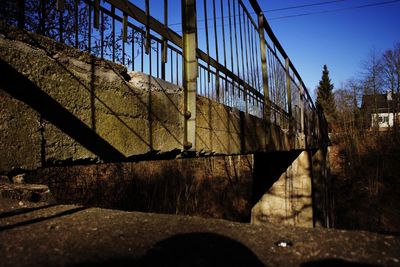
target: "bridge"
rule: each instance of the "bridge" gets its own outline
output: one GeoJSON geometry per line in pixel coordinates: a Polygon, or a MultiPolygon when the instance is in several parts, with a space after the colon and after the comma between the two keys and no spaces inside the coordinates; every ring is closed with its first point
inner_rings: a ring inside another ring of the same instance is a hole
{"type": "MultiPolygon", "coordinates": [[[[323,115],[317,110],[298,72],[271,29],[256,0],[236,0],[206,1],[186,0],[177,5],[166,0],[156,8],[147,0],[141,8],[132,1],[99,0],[69,1],[41,1],[36,9],[30,5],[30,0],[11,1],[4,7],[10,11],[1,23],[0,54],[1,74],[0,83],[2,141],[0,145],[2,156],[0,171],[10,176],[24,172],[27,181],[49,184],[60,201],[72,201],[81,183],[95,183],[99,189],[99,180],[127,179],[133,175],[151,177],[156,173],[165,179],[172,174],[186,181],[188,176],[196,180],[198,175],[211,178],[223,169],[221,176],[231,183],[243,173],[250,175],[252,181],[237,182],[237,187],[250,185],[252,193],[243,198],[252,205],[252,222],[260,223],[265,220],[308,226],[319,224],[329,226],[329,202],[326,151],[328,142],[326,122],[323,115]],[[180,33],[172,28],[169,18],[176,16],[178,7],[181,20],[180,33]],[[203,166],[213,166],[209,172],[204,173],[203,166]],[[81,178],[77,172],[83,172],[86,176],[81,178]]],[[[86,185],[85,192],[80,197],[87,200],[93,187],[86,185]]],[[[156,208],[156,203],[148,204],[144,210],[167,212],[156,208]]],[[[165,188],[171,185],[164,181],[165,188]]]]}

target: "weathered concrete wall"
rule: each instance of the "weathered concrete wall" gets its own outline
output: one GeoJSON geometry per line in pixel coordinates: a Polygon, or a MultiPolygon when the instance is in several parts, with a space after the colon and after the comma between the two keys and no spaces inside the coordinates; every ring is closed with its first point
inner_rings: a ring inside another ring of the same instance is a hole
{"type": "MultiPolygon", "coordinates": [[[[313,227],[312,186],[312,172],[311,154],[307,151],[301,151],[298,155],[286,170],[281,174],[277,180],[261,198],[252,210],[252,223],[257,224],[261,224],[264,222],[271,222],[279,224],[292,225],[304,227],[313,227]]],[[[267,178],[269,174],[267,172],[264,177],[267,178]]]]}
{"type": "Polygon", "coordinates": [[[120,66],[104,61],[66,47],[45,38],[30,34],[22,34],[13,36],[11,31],[11,37],[22,41],[0,38],[0,60],[2,72],[0,102],[1,153],[3,157],[0,167],[0,172],[8,171],[14,168],[32,169],[52,163],[70,160],[113,161],[126,160],[129,156],[144,154],[151,151],[171,151],[182,147],[181,89],[164,82],[139,73],[131,73],[129,78],[120,66]]]}
{"type": "MultiPolygon", "coordinates": [[[[58,163],[75,161],[104,162],[128,161],[134,156],[175,151],[178,155],[183,147],[182,89],[177,86],[141,73],[127,73],[124,67],[110,62],[98,59],[88,54],[55,42],[47,38],[10,28],[0,23],[0,61],[2,74],[0,80],[0,151],[2,158],[0,165],[0,173],[5,173],[17,169],[33,169],[58,163]]],[[[196,151],[217,154],[242,154],[266,151],[287,150],[303,146],[296,135],[291,137],[276,126],[270,125],[260,119],[202,97],[197,96],[196,139],[196,151]]]]}
{"type": "Polygon", "coordinates": [[[137,211],[195,215],[205,217],[222,218],[236,221],[249,222],[251,210],[253,156],[220,156],[180,159],[118,163],[94,164],[86,165],[43,168],[26,174],[25,182],[44,184],[48,185],[53,196],[60,203],[78,203],[86,205],[137,211]]]}

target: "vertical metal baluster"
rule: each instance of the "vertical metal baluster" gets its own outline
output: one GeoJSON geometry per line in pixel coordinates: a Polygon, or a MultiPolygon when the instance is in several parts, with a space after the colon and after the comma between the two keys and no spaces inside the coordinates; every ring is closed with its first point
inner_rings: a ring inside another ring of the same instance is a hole
{"type": "Polygon", "coordinates": [[[206,95],[207,87],[207,75],[206,70],[205,68],[201,68],[203,69],[203,82],[202,91],[202,95],[204,96],[206,95]]]}
{"type": "Polygon", "coordinates": [[[145,49],[145,53],[148,54],[150,53],[151,40],[150,39],[150,7],[149,0],[145,0],[145,5],[146,11],[145,9],[146,17],[146,38],[145,49]]]}
{"type": "Polygon", "coordinates": [[[65,7],[65,0],[57,0],[56,3],[56,7],[58,11],[64,11],[65,7]]]}
{"type": "MultiPolygon", "coordinates": [[[[168,49],[168,45],[167,40],[163,35],[162,42],[162,58],[161,71],[162,79],[165,80],[166,65],[167,61],[168,49]]],[[[164,0],[164,28],[167,32],[168,30],[168,0],[164,0]]]]}
{"type": "Polygon", "coordinates": [[[142,30],[141,35],[141,72],[144,72],[144,45],[145,39],[144,41],[145,37],[144,39],[144,33],[142,30]]]}
{"type": "Polygon", "coordinates": [[[255,49],[255,54],[256,70],[257,84],[257,88],[262,94],[262,86],[261,81],[262,73],[262,69],[260,69],[260,58],[261,58],[259,54],[259,49],[260,45],[258,44],[257,43],[257,31],[254,31],[255,49]],[[260,70],[261,72],[261,78],[260,75],[260,70]]]}
{"type": "Polygon", "coordinates": [[[173,83],[173,60],[172,55],[173,57],[173,52],[171,48],[170,50],[170,75],[171,79],[170,82],[173,83]]]}
{"type": "Polygon", "coordinates": [[[135,67],[134,69],[135,65],[135,31],[133,26],[132,29],[132,53],[131,51],[132,59],[132,71],[134,71],[135,67]]]}
{"type": "MultiPolygon", "coordinates": [[[[245,42],[243,35],[242,24],[242,19],[240,5],[240,0],[239,0],[238,5],[239,21],[239,25],[240,31],[239,29],[240,39],[241,54],[242,64],[242,80],[245,81],[245,68],[244,53],[243,42],[245,42]]],[[[247,101],[247,86],[244,85],[244,82],[243,84],[243,90],[245,105],[245,110],[246,114],[248,112],[247,101]]]]}
{"type": "MultiPolygon", "coordinates": [[[[207,6],[207,0],[203,0],[204,12],[205,29],[206,41],[206,52],[208,56],[210,55],[209,52],[209,41],[208,24],[207,6]]],[[[210,82],[210,62],[208,57],[207,64],[207,68],[208,72],[207,76],[208,78],[208,82],[210,82]]]]}
{"type": "Polygon", "coordinates": [[[178,62],[179,64],[178,60],[179,61],[178,57],[178,53],[176,52],[175,51],[176,57],[176,84],[179,85],[179,67],[178,62]]]}
{"type": "Polygon", "coordinates": [[[126,13],[124,11],[123,16],[123,22],[122,35],[122,39],[123,43],[126,42],[127,42],[128,30],[128,17],[126,13]]]}
{"type": "MultiPolygon", "coordinates": [[[[238,1],[241,3],[240,7],[241,5],[242,12],[239,12],[239,20],[241,20],[241,16],[242,17],[243,27],[243,33],[242,38],[243,36],[244,49],[244,53],[246,65],[247,83],[251,85],[249,69],[248,49],[247,42],[248,44],[248,39],[246,25],[246,15],[244,11],[244,7],[242,1],[240,0],[238,1]],[[242,13],[242,16],[241,15],[242,13]]],[[[241,21],[240,24],[241,25],[242,25],[241,21]]],[[[244,78],[243,78],[244,80],[246,79],[244,78]]]]}
{"type": "Polygon", "coordinates": [[[25,0],[17,0],[17,21],[18,25],[17,25],[19,29],[24,29],[25,25],[25,0]]]}
{"type": "MultiPolygon", "coordinates": [[[[235,48],[236,60],[237,76],[240,77],[239,66],[239,58],[238,49],[237,32],[236,15],[236,4],[235,4],[237,0],[233,0],[233,10],[234,26],[234,30],[235,48]]],[[[237,84],[238,94],[239,99],[240,97],[240,84],[237,84]]]]}
{"type": "Polygon", "coordinates": [[[200,95],[202,95],[202,69],[200,65],[199,66],[199,73],[198,82],[197,84],[198,88],[197,93],[200,95]]]}
{"type": "MultiPolygon", "coordinates": [[[[231,4],[230,0],[228,0],[228,7],[229,25],[229,31],[230,49],[230,55],[231,67],[231,71],[234,72],[233,54],[233,50],[232,33],[233,29],[232,28],[231,8],[231,4]]],[[[232,85],[232,93],[234,96],[234,91],[233,82],[232,85]]]]}
{"type": "Polygon", "coordinates": [[[128,17],[126,13],[123,13],[123,20],[122,37],[122,65],[125,65],[125,42],[127,42],[128,30],[128,17]]]}
{"type": "Polygon", "coordinates": [[[46,19],[46,4],[45,0],[40,0],[41,17],[40,18],[40,34],[45,35],[46,19]]]}
{"type": "Polygon", "coordinates": [[[100,34],[100,38],[101,54],[101,58],[104,59],[104,33],[105,27],[104,18],[104,14],[105,13],[101,12],[101,17],[100,34]]]}
{"type": "MultiPolygon", "coordinates": [[[[248,77],[248,84],[252,85],[253,84],[251,64],[251,56],[250,41],[250,37],[248,21],[249,21],[245,12],[244,11],[245,7],[244,6],[242,7],[243,11],[243,16],[245,40],[246,62],[248,77]]],[[[255,99],[254,98],[253,94],[250,94],[248,98],[248,102],[250,105],[251,100],[253,100],[255,99]]],[[[254,103],[254,101],[253,101],[253,105],[254,103]]]]}
{"type": "Polygon", "coordinates": [[[260,49],[261,71],[263,86],[263,97],[264,95],[263,104],[264,102],[263,109],[263,115],[264,119],[268,122],[270,122],[270,114],[269,91],[269,69],[267,63],[267,53],[268,49],[264,35],[264,16],[262,12],[258,14],[258,30],[260,49]]]}
{"type": "MultiPolygon", "coordinates": [[[[148,55],[149,64],[148,62],[149,71],[150,72],[148,72],[151,77],[153,73],[152,70],[152,51],[150,48],[147,55],[148,55]]],[[[150,91],[149,92],[150,94],[150,91]]]]}
{"type": "Polygon", "coordinates": [[[156,62],[156,77],[159,78],[160,78],[159,73],[159,48],[160,43],[157,40],[156,45],[156,59],[157,57],[156,62]]]}
{"type": "Polygon", "coordinates": [[[94,0],[94,27],[95,29],[99,29],[100,15],[99,17],[100,13],[100,1],[98,0],[94,0]]]}
{"type": "Polygon", "coordinates": [[[125,42],[123,37],[122,40],[122,65],[125,65],[125,42]]]}
{"type": "Polygon", "coordinates": [[[61,0],[58,0],[58,5],[57,5],[59,9],[58,8],[59,22],[59,41],[60,43],[64,43],[63,34],[64,29],[63,24],[64,5],[64,2],[61,0]]]}
{"type": "Polygon", "coordinates": [[[75,48],[79,48],[79,34],[78,30],[79,18],[78,0],[76,0],[74,4],[74,22],[75,40],[75,48]]]}
{"type": "MultiPolygon", "coordinates": [[[[212,0],[213,8],[213,15],[214,33],[214,39],[216,55],[216,59],[219,64],[219,55],[218,38],[216,16],[216,9],[215,0],[212,0]]],[[[216,69],[216,75],[215,73],[216,79],[216,98],[218,102],[220,101],[219,82],[219,71],[220,70],[216,69]]]]}
{"type": "Polygon", "coordinates": [[[273,102],[273,98],[274,94],[273,95],[274,86],[273,79],[274,81],[273,71],[273,67],[272,63],[273,57],[272,50],[271,52],[268,48],[268,68],[269,86],[268,94],[269,96],[268,100],[268,104],[271,113],[273,112],[272,107],[269,105],[273,102]]]}
{"type": "MultiPolygon", "coordinates": [[[[224,67],[227,68],[227,58],[226,51],[225,32],[225,21],[223,4],[223,0],[220,0],[220,4],[221,8],[220,7],[222,22],[222,35],[223,47],[224,63],[224,67]]],[[[224,86],[223,103],[225,103],[225,101],[227,93],[227,76],[225,72],[224,79],[224,86]]]]}
{"type": "Polygon", "coordinates": [[[91,5],[92,4],[88,3],[88,11],[89,9],[88,19],[89,23],[88,24],[88,49],[87,49],[90,54],[91,52],[91,39],[92,23],[91,5]]]}
{"type": "Polygon", "coordinates": [[[275,75],[274,79],[275,83],[275,88],[274,103],[278,105],[279,105],[279,90],[280,92],[279,83],[279,74],[278,69],[279,63],[277,57],[275,57],[274,60],[274,71],[275,75]]]}
{"type": "Polygon", "coordinates": [[[115,7],[113,6],[111,6],[112,25],[112,61],[115,62],[115,40],[116,42],[115,33],[115,7]]]}
{"type": "Polygon", "coordinates": [[[254,60],[254,49],[253,30],[251,26],[250,20],[248,17],[247,21],[248,33],[249,39],[249,43],[250,49],[249,47],[250,60],[250,64],[252,79],[252,84],[253,88],[257,89],[256,85],[254,60]]]}

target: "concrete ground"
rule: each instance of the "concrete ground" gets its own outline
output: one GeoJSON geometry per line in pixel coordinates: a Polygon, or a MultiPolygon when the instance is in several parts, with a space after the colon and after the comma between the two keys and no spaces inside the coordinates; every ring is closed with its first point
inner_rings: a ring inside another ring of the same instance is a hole
{"type": "Polygon", "coordinates": [[[400,266],[400,237],[381,235],[375,233],[317,229],[296,228],[270,224],[258,226],[227,221],[194,217],[119,211],[70,205],[59,205],[42,202],[36,203],[5,198],[0,198],[0,266],[185,266],[400,266]]]}

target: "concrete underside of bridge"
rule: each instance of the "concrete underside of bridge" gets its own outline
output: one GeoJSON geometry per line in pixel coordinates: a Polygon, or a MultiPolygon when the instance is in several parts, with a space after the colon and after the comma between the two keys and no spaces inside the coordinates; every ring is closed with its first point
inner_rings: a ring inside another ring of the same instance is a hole
{"type": "Polygon", "coordinates": [[[312,193],[313,152],[305,147],[304,135],[297,133],[290,136],[287,132],[258,118],[200,96],[197,97],[196,148],[197,155],[216,155],[220,156],[185,159],[175,159],[182,154],[183,142],[183,95],[180,87],[141,73],[127,73],[124,67],[89,55],[46,38],[0,26],[0,48],[1,79],[0,88],[0,173],[11,175],[20,172],[28,172],[27,181],[48,184],[58,201],[79,203],[139,210],[198,215],[244,221],[252,219],[255,224],[266,221],[307,226],[313,226],[312,193]],[[141,161],[162,158],[170,160],[141,161]]]}

